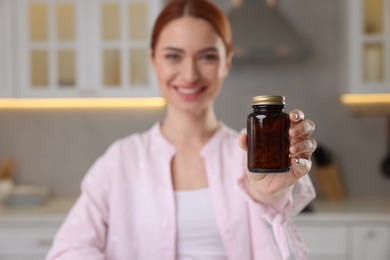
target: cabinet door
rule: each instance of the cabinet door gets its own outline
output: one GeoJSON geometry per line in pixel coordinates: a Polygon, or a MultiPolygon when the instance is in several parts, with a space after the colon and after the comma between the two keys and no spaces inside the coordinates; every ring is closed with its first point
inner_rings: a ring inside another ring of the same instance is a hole
{"type": "Polygon", "coordinates": [[[345,225],[339,224],[324,224],[323,223],[310,225],[311,224],[300,224],[297,226],[300,234],[303,240],[307,246],[309,251],[309,259],[314,260],[347,260],[347,229],[345,225]]]}
{"type": "Polygon", "coordinates": [[[350,91],[356,93],[361,93],[390,92],[390,0],[349,0],[349,4],[348,8],[350,15],[348,30],[349,30],[349,42],[348,47],[349,55],[349,77],[350,91]]]}
{"type": "Polygon", "coordinates": [[[149,63],[149,36],[154,20],[160,9],[160,0],[91,0],[87,1],[67,0],[18,0],[16,9],[18,13],[18,47],[19,52],[18,67],[20,93],[21,97],[65,97],[128,96],[158,96],[158,90],[149,63]]]}
{"type": "Polygon", "coordinates": [[[91,44],[94,51],[91,57],[91,81],[91,85],[96,86],[96,94],[99,96],[154,96],[158,95],[158,89],[154,80],[149,62],[149,36],[151,32],[153,23],[160,8],[159,1],[153,0],[96,0],[96,5],[92,10],[96,11],[91,16],[94,24],[99,25],[91,36],[94,44],[91,44]]]}
{"type": "Polygon", "coordinates": [[[11,6],[10,1],[0,1],[0,34],[2,37],[0,43],[0,97],[13,97],[13,92],[11,88],[12,59],[12,55],[10,51],[12,42],[11,41],[11,6]]]}
{"type": "Polygon", "coordinates": [[[40,227],[18,227],[6,228],[4,227],[0,229],[0,259],[44,259],[44,257],[48,252],[52,244],[52,241],[56,231],[57,231],[58,227],[53,228],[45,227],[40,227]]]}
{"type": "Polygon", "coordinates": [[[81,76],[81,62],[83,58],[81,49],[83,40],[83,36],[80,29],[82,6],[83,1],[69,0],[18,0],[16,9],[18,14],[17,25],[18,30],[19,78],[20,94],[23,97],[72,97],[80,95],[80,90],[83,83],[81,76]]]}
{"type": "Polygon", "coordinates": [[[382,225],[357,225],[353,227],[352,232],[352,249],[353,247],[352,258],[354,260],[381,260],[390,259],[390,226],[384,224],[382,225]]]}

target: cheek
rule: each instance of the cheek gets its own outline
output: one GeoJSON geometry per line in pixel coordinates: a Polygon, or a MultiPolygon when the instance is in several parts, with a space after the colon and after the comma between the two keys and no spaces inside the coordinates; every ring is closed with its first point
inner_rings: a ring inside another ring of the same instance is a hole
{"type": "Polygon", "coordinates": [[[224,77],[225,71],[224,67],[220,64],[215,64],[207,66],[206,66],[202,69],[203,73],[201,74],[206,75],[207,75],[207,78],[215,80],[219,80],[224,77]]]}
{"type": "Polygon", "coordinates": [[[168,80],[173,77],[174,73],[174,70],[169,66],[167,66],[163,64],[156,64],[155,68],[154,66],[155,73],[157,77],[158,82],[162,83],[168,80]]]}
{"type": "Polygon", "coordinates": [[[212,78],[216,81],[220,81],[224,79],[226,76],[228,71],[227,68],[227,64],[225,59],[221,59],[220,61],[216,63],[204,70],[210,78],[212,78]]]}

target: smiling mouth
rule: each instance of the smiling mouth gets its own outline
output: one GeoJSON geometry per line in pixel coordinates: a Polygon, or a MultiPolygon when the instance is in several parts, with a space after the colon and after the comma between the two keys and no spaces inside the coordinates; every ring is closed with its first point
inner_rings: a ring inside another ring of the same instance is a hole
{"type": "Polygon", "coordinates": [[[189,95],[198,94],[202,92],[207,88],[205,87],[189,88],[184,88],[175,86],[174,89],[180,94],[189,95]]]}

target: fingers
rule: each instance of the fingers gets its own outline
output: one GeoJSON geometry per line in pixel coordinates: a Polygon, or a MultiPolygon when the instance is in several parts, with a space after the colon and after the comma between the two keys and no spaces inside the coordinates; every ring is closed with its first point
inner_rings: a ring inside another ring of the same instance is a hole
{"type": "Polygon", "coordinates": [[[295,177],[299,178],[305,175],[310,171],[312,164],[310,159],[313,153],[317,147],[317,143],[311,136],[315,129],[315,125],[313,121],[309,119],[305,119],[305,115],[302,111],[298,109],[294,109],[289,113],[290,119],[290,125],[289,134],[291,138],[290,146],[289,150],[291,158],[291,167],[293,174],[294,172],[295,177]]]}
{"type": "Polygon", "coordinates": [[[316,141],[312,138],[307,138],[309,139],[304,139],[296,142],[293,144],[291,144],[289,150],[291,157],[303,157],[307,159],[310,159],[311,156],[317,147],[317,145],[316,141]]]}
{"type": "Polygon", "coordinates": [[[293,124],[291,124],[289,131],[289,133],[290,137],[295,138],[299,137],[302,138],[308,137],[311,136],[315,129],[315,125],[313,121],[309,119],[305,119],[293,124]]]}
{"type": "Polygon", "coordinates": [[[291,158],[291,171],[294,175],[296,178],[300,178],[307,174],[310,170],[312,166],[312,164],[311,160],[303,158],[291,158]]]}
{"type": "Polygon", "coordinates": [[[305,116],[303,112],[301,110],[297,109],[293,109],[289,114],[290,122],[294,123],[299,122],[303,120],[304,120],[305,116]]]}

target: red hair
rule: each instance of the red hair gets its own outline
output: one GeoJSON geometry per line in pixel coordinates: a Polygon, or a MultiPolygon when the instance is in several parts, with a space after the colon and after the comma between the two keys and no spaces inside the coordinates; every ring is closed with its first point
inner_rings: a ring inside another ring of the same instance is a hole
{"type": "Polygon", "coordinates": [[[171,0],[161,12],[158,16],[153,28],[152,35],[151,44],[150,46],[153,54],[160,34],[163,28],[170,22],[174,20],[185,16],[189,16],[197,18],[203,19],[210,23],[215,30],[217,34],[221,37],[225,46],[227,55],[231,53],[233,49],[231,32],[230,25],[226,17],[219,8],[212,3],[206,0],[171,0]]]}

